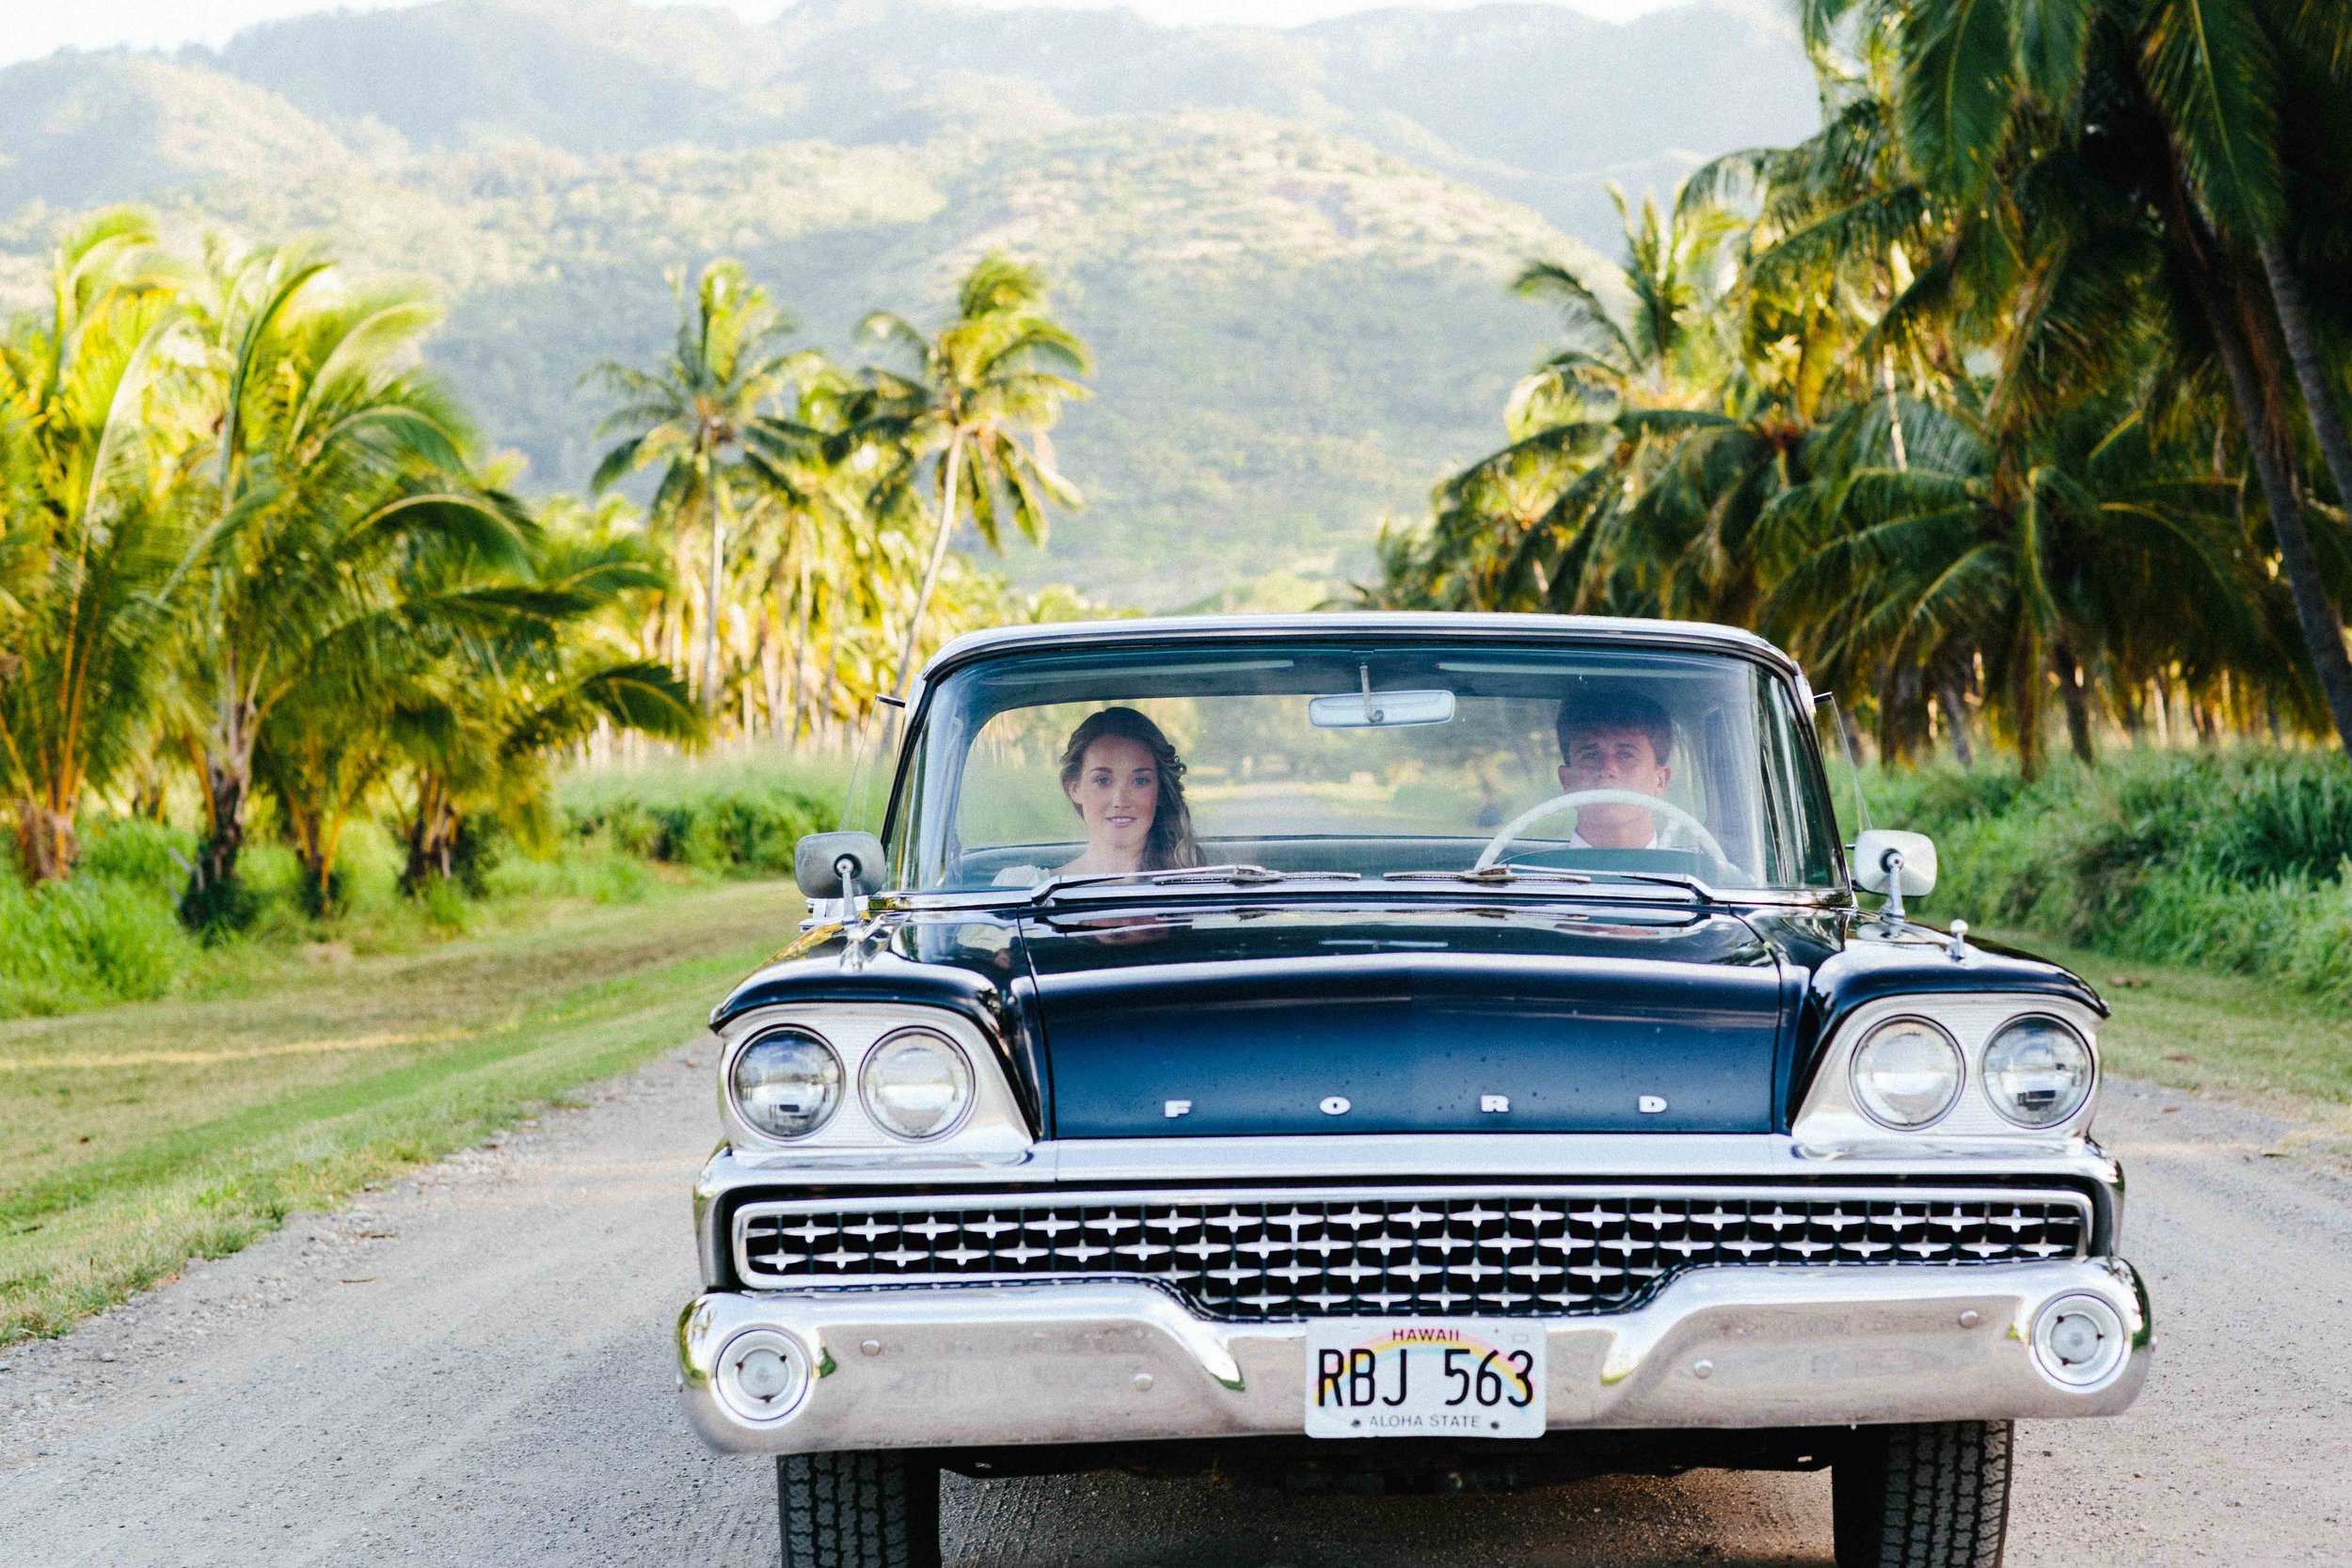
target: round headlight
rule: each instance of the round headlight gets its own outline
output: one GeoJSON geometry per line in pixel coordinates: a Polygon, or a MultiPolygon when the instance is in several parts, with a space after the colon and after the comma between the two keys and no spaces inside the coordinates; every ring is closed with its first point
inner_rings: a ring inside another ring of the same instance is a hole
{"type": "Polygon", "coordinates": [[[947,1037],[928,1028],[909,1028],[886,1037],[868,1053],[861,1070],[861,1097],[872,1120],[896,1136],[912,1140],[932,1139],[954,1130],[967,1115],[973,1100],[974,1071],[962,1050],[947,1037]]]}
{"type": "Polygon", "coordinates": [[[829,1120],[840,1101],[844,1075],[839,1059],[828,1043],[810,1031],[784,1028],[758,1037],[739,1053],[731,1072],[730,1090],[738,1114],[755,1130],[779,1139],[798,1139],[815,1132],[829,1120]]]}
{"type": "Polygon", "coordinates": [[[1964,1071],[1963,1056],[1956,1043],[1942,1029],[1920,1019],[1898,1019],[1876,1026],[1864,1037],[1854,1053],[1850,1079],[1856,1101],[1870,1117],[1893,1129],[1916,1130],[1934,1122],[1948,1112],[1960,1094],[1964,1071]]]}
{"type": "Polygon", "coordinates": [[[2026,1128],[2041,1129],[2059,1125],[2081,1109],[2092,1089],[2095,1069],[2091,1049],[2074,1030],[2054,1018],[2036,1016],[2017,1019],[2003,1026],[1993,1037],[1984,1056],[1983,1078],[1986,1092],[1995,1109],[2008,1120],[2026,1128]]]}

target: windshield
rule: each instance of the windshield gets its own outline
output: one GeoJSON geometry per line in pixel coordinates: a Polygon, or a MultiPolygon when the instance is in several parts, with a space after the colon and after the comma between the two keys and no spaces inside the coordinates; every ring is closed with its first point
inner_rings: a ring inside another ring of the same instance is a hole
{"type": "Polygon", "coordinates": [[[1020,890],[1050,881],[1240,864],[1279,873],[1399,877],[1484,872],[1490,877],[1692,878],[1724,889],[1824,889],[1836,884],[1829,818],[1787,686],[1755,662],[1724,654],[1478,643],[1281,643],[1010,654],[951,673],[931,695],[891,822],[902,885],[924,891],[1020,890]]]}

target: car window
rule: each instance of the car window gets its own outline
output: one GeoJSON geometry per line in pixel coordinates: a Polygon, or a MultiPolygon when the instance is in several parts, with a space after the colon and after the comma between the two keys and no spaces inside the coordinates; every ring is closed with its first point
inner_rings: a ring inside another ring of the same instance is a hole
{"type": "MultiPolygon", "coordinates": [[[[1831,871],[1808,754],[1795,745],[1788,688],[1757,664],[1733,656],[1591,649],[1499,650],[1491,645],[1333,646],[1290,643],[1276,648],[1009,654],[952,673],[926,704],[902,813],[913,885],[939,890],[1027,885],[1087,859],[1097,833],[1064,783],[1073,739],[1094,723],[1093,760],[1165,755],[1176,779],[1192,863],[1247,862],[1278,869],[1383,873],[1467,867],[1493,847],[1496,859],[1569,868],[1677,871],[1730,887],[1827,886],[1831,871]],[[1564,784],[1564,721],[1591,765],[1564,784]],[[1580,798],[1497,840],[1513,821],[1566,794],[1580,798]]],[[[1161,815],[1159,796],[1147,806],[1112,806],[1115,823],[1161,815]]]]}

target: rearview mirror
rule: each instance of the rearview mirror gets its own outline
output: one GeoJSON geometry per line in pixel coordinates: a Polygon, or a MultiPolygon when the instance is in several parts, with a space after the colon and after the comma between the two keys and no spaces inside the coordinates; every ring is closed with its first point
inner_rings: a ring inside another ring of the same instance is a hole
{"type": "Polygon", "coordinates": [[[1311,698],[1309,707],[1311,722],[1317,728],[1333,729],[1422,725],[1450,722],[1455,712],[1455,694],[1448,689],[1375,691],[1372,690],[1311,698]]]}
{"type": "Polygon", "coordinates": [[[1921,833],[1874,829],[1861,832],[1853,847],[1853,875],[1857,885],[1865,891],[1888,895],[1894,902],[1893,912],[1900,914],[1900,899],[1924,897],[1933,890],[1938,877],[1938,862],[1932,839],[1921,833]]]}
{"type": "Polygon", "coordinates": [[[883,878],[884,851],[879,840],[870,832],[846,831],[806,834],[796,843],[794,864],[795,880],[803,895],[813,901],[854,898],[880,891],[883,878]]]}

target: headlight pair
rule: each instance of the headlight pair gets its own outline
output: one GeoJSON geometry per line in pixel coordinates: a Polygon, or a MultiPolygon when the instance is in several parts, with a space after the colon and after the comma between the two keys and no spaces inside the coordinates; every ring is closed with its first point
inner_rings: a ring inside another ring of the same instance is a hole
{"type": "MultiPolygon", "coordinates": [[[[927,1141],[953,1132],[970,1112],[975,1093],[975,1072],[962,1048],[940,1031],[914,1025],[888,1034],[866,1053],[858,1073],[859,1100],[867,1117],[886,1132],[907,1141],[927,1141]]],[[[733,1065],[729,1087],[737,1111],[748,1125],[770,1137],[788,1141],[809,1137],[829,1123],[843,1098],[847,1074],[834,1047],[811,1029],[788,1025],[763,1033],[739,1052],[733,1065]]]]}
{"type": "MultiPolygon", "coordinates": [[[[1965,1054],[1947,1032],[1927,1020],[1906,1016],[1881,1023],[1865,1035],[1853,1053],[1849,1075],[1855,1102],[1875,1121],[1899,1131],[1922,1131],[1948,1115],[1961,1099],[1968,1073],[1965,1054]]],[[[2007,1022],[1988,1041],[1982,1055],[1981,1083],[1987,1101],[2004,1119],[2023,1129],[2041,1130],[2060,1125],[2081,1109],[2093,1086],[2095,1065],[2090,1047],[2074,1028],[2053,1017],[2030,1015],[2007,1022]]]]}

